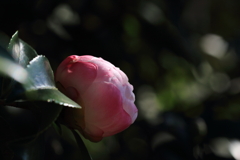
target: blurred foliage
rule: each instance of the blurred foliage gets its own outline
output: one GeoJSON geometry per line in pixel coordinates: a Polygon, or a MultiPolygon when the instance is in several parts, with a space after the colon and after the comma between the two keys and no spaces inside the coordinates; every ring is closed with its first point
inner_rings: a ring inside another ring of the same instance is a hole
{"type": "MultiPolygon", "coordinates": [[[[130,1],[120,0],[62,0],[58,1],[36,0],[10,0],[0,2],[1,37],[0,43],[5,46],[13,33],[18,30],[21,38],[36,50],[39,54],[48,56],[54,71],[63,59],[69,55],[91,55],[101,57],[120,67],[128,76],[135,89],[136,97],[136,103],[139,109],[139,116],[136,122],[125,131],[115,136],[106,138],[101,142],[97,144],[86,141],[88,149],[94,160],[126,160],[130,159],[147,160],[151,159],[182,160],[204,159],[208,160],[221,159],[239,159],[240,134],[239,125],[239,103],[240,81],[239,76],[240,34],[239,30],[240,26],[239,8],[240,4],[239,0],[153,0],[149,1],[143,0],[139,1],[135,0],[130,1]]],[[[53,130],[48,130],[46,154],[45,159],[77,159],[78,151],[71,140],[71,134],[65,134],[66,139],[59,138],[53,130]]]]}

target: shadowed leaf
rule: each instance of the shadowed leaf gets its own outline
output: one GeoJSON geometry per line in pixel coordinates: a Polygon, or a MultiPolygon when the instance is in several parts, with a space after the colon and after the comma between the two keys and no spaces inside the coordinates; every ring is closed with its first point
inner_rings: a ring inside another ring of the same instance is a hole
{"type": "Polygon", "coordinates": [[[56,130],[59,135],[62,135],[62,128],[60,123],[56,122],[54,122],[53,125],[54,129],[56,130]]]}
{"type": "Polygon", "coordinates": [[[44,160],[45,147],[44,140],[44,134],[43,134],[41,135],[40,135],[33,141],[27,144],[23,145],[17,145],[12,147],[12,149],[15,153],[14,159],[15,158],[17,158],[25,160],[44,160]]]}
{"type": "MultiPolygon", "coordinates": [[[[32,114],[27,118],[29,119],[30,118],[31,120],[32,115],[35,115],[36,119],[32,123],[36,125],[37,127],[38,128],[34,127],[26,128],[20,126],[24,126],[24,124],[19,124],[19,127],[15,127],[15,133],[17,136],[9,141],[7,142],[10,144],[25,144],[29,143],[34,140],[48,128],[55,122],[59,115],[62,110],[62,106],[54,103],[50,103],[41,101],[36,101],[34,102],[30,101],[26,101],[24,102],[14,102],[16,107],[28,109],[32,114]]],[[[10,123],[12,119],[8,117],[4,117],[9,119],[8,120],[10,123]]]]}
{"type": "Polygon", "coordinates": [[[92,160],[92,159],[86,147],[79,134],[74,130],[72,130],[72,132],[75,138],[79,148],[81,152],[81,156],[83,156],[81,158],[85,160],[92,160]]]}

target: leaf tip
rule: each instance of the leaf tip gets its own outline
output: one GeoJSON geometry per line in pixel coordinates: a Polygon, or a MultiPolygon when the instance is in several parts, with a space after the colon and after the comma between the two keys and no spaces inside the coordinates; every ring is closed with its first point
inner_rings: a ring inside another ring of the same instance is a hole
{"type": "Polygon", "coordinates": [[[14,41],[18,39],[18,31],[16,31],[12,36],[8,45],[8,49],[9,49],[13,46],[14,42],[14,41]]]}
{"type": "Polygon", "coordinates": [[[82,109],[82,107],[78,105],[79,106],[71,104],[57,101],[58,100],[52,99],[48,99],[47,102],[51,103],[52,102],[63,106],[68,107],[80,109],[82,109]]]}
{"type": "Polygon", "coordinates": [[[13,35],[12,37],[18,36],[18,29],[13,35]]]}

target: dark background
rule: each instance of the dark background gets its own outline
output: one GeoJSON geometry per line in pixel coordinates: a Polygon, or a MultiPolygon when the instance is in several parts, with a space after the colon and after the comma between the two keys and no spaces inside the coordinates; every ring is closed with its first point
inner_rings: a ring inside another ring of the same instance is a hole
{"type": "MultiPolygon", "coordinates": [[[[101,57],[119,67],[128,75],[130,83],[133,84],[136,97],[136,104],[139,110],[139,117],[133,125],[123,132],[111,137],[106,138],[100,143],[85,142],[94,160],[147,160],[151,159],[158,160],[185,160],[204,159],[208,160],[223,159],[240,159],[240,125],[239,121],[240,111],[239,95],[240,89],[239,67],[240,41],[240,0],[130,0],[50,0],[0,0],[0,18],[1,44],[6,45],[13,34],[18,30],[20,38],[32,46],[39,55],[45,55],[49,60],[54,71],[63,59],[70,55],[90,55],[101,57]]],[[[51,128],[47,131],[46,142],[46,152],[45,159],[63,160],[78,159],[78,152],[70,134],[66,131],[64,138],[59,137],[51,128]]]]}

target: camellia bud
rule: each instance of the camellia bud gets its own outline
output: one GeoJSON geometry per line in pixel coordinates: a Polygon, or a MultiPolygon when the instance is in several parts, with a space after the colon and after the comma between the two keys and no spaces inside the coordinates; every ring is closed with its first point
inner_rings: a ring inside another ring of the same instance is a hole
{"type": "Polygon", "coordinates": [[[83,107],[82,109],[66,108],[63,111],[63,118],[66,125],[70,128],[79,130],[85,138],[95,142],[99,141],[104,137],[110,136],[120,132],[129,127],[136,119],[138,111],[134,103],[135,99],[133,92],[133,86],[128,82],[128,78],[121,70],[110,63],[101,58],[85,55],[87,56],[81,56],[73,55],[66,58],[57,69],[55,78],[56,82],[59,86],[59,90],[83,107]]]}

